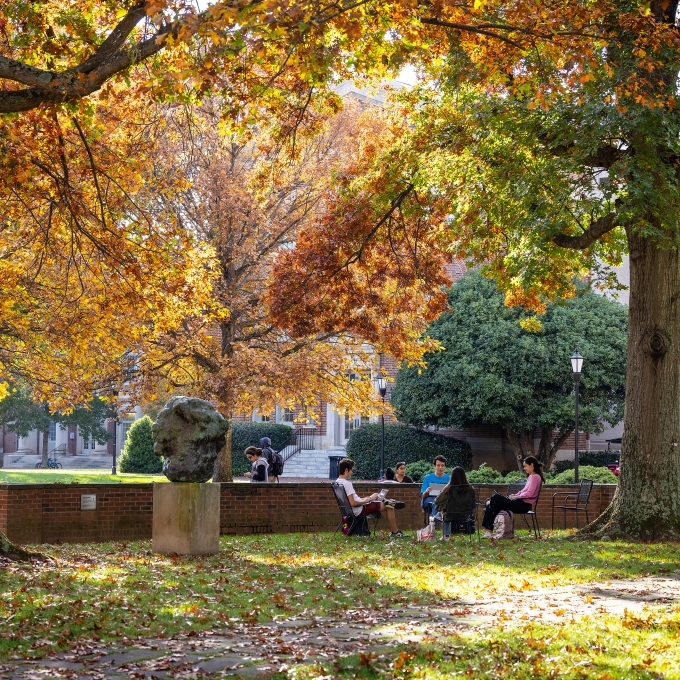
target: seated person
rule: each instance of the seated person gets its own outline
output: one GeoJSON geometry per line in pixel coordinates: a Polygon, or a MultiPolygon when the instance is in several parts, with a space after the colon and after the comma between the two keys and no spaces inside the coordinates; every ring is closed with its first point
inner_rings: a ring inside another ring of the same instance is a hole
{"type": "Polygon", "coordinates": [[[406,462],[398,462],[395,467],[395,472],[394,481],[398,483],[408,483],[413,484],[414,480],[406,474],[406,462]]]}
{"type": "Polygon", "coordinates": [[[343,486],[352,509],[355,516],[365,516],[374,513],[385,513],[391,532],[391,537],[402,537],[406,535],[398,529],[395,516],[394,507],[404,507],[403,502],[395,506],[388,503],[377,501],[378,492],[364,498],[359,497],[350,481],[355,463],[351,460],[346,458],[340,461],[338,467],[339,477],[336,482],[343,486]]]}
{"type": "Polygon", "coordinates": [[[476,510],[476,497],[474,489],[469,483],[462,467],[458,466],[453,469],[450,482],[435,499],[434,504],[436,509],[443,517],[443,539],[450,537],[452,525],[468,519],[476,510]]]}
{"type": "Polygon", "coordinates": [[[385,471],[384,477],[378,481],[382,483],[393,483],[395,475],[394,470],[390,467],[388,467],[385,471]]]}
{"type": "Polygon", "coordinates": [[[439,455],[434,458],[435,471],[426,475],[421,486],[421,505],[423,510],[431,516],[435,514],[434,505],[434,501],[437,495],[430,495],[430,485],[435,484],[440,484],[444,485],[449,483],[450,479],[449,475],[445,474],[446,460],[443,456],[439,455]]]}
{"type": "Polygon", "coordinates": [[[528,477],[526,484],[520,492],[507,497],[496,493],[487,502],[482,525],[488,532],[492,531],[495,517],[503,510],[524,514],[530,510],[538,498],[543,481],[542,464],[533,456],[527,456],[523,462],[523,468],[528,477]]]}
{"type": "Polygon", "coordinates": [[[246,472],[244,476],[250,477],[251,483],[260,483],[269,481],[269,477],[268,473],[269,467],[267,460],[263,455],[262,449],[252,446],[248,446],[245,451],[246,456],[252,465],[251,472],[246,472]]]}

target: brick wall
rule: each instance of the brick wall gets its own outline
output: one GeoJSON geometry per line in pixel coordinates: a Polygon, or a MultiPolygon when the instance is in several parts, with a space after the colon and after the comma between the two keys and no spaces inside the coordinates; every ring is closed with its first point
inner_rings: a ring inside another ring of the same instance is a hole
{"type": "MultiPolygon", "coordinates": [[[[0,530],[17,543],[91,542],[151,539],[153,488],[151,484],[135,484],[115,485],[0,485],[0,530]],[[97,510],[80,510],[82,494],[96,494],[97,510]]],[[[234,483],[221,485],[221,533],[228,534],[272,533],[334,531],[341,516],[328,483],[263,485],[234,483]]],[[[390,495],[406,502],[407,508],[396,512],[400,529],[413,530],[422,526],[418,485],[398,485],[390,495]]],[[[572,486],[544,487],[538,507],[539,524],[543,528],[550,528],[552,495],[559,491],[574,492],[578,487],[572,486]]],[[[594,485],[588,510],[592,521],[609,505],[616,487],[612,485],[594,485]]],[[[359,495],[366,495],[380,489],[382,485],[372,482],[355,482],[359,495]]],[[[486,500],[495,489],[504,494],[507,488],[502,485],[480,485],[480,500],[486,500]]],[[[567,526],[575,526],[574,513],[567,513],[567,526]]],[[[387,528],[382,520],[379,527],[387,528]]]]}

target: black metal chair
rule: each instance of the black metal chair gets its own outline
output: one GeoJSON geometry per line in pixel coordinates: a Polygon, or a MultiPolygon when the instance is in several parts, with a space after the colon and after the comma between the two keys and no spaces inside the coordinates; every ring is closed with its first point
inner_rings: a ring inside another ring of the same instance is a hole
{"type": "Polygon", "coordinates": [[[331,485],[336,500],[341,513],[341,519],[334,533],[340,529],[346,517],[350,518],[351,522],[348,535],[351,535],[353,531],[360,522],[374,520],[373,527],[373,533],[376,529],[377,523],[381,516],[379,512],[366,515],[360,517],[354,514],[353,509],[349,502],[344,486],[334,481],[331,485]]]}
{"type": "MultiPolygon", "coordinates": [[[[479,488],[472,487],[475,494],[475,501],[474,508],[466,518],[454,520],[446,520],[447,514],[445,509],[442,515],[442,522],[447,521],[451,521],[452,524],[464,524],[467,530],[472,527],[473,531],[466,531],[469,537],[470,541],[472,541],[472,536],[476,533],[479,541],[480,539],[479,524],[477,516],[477,509],[479,505],[479,488]]],[[[453,489],[457,489],[455,485],[450,488],[453,489]]]]}
{"type": "Polygon", "coordinates": [[[586,523],[589,524],[589,518],[587,508],[593,485],[593,480],[583,479],[580,485],[578,493],[564,492],[560,492],[553,494],[552,507],[552,529],[554,529],[555,517],[555,509],[562,509],[564,512],[564,525],[566,530],[566,514],[568,510],[575,512],[576,518],[576,525],[579,529],[579,512],[584,511],[586,518],[586,523]],[[564,497],[562,501],[565,505],[555,505],[555,502],[558,497],[564,497]]]}
{"type": "MultiPolygon", "coordinates": [[[[522,515],[529,531],[533,530],[535,538],[540,538],[540,529],[537,518],[536,510],[540,496],[541,489],[543,484],[541,484],[538,495],[534,504],[531,505],[531,509],[524,513],[518,512],[514,512],[515,515],[522,515]],[[530,526],[526,516],[531,517],[532,522],[532,526],[530,526]]],[[[521,484],[510,484],[508,487],[508,495],[515,494],[522,490],[525,485],[520,483],[521,484]]]]}

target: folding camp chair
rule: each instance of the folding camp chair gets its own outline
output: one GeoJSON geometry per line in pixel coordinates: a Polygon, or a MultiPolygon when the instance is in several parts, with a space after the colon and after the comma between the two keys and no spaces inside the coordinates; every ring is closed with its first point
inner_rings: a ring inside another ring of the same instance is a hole
{"type": "Polygon", "coordinates": [[[358,525],[365,520],[373,520],[373,530],[375,533],[378,520],[380,519],[381,514],[378,512],[362,516],[355,516],[353,509],[349,502],[344,486],[334,481],[331,486],[341,514],[341,519],[334,533],[336,533],[342,526],[345,518],[349,518],[350,524],[348,535],[351,535],[358,525]]]}

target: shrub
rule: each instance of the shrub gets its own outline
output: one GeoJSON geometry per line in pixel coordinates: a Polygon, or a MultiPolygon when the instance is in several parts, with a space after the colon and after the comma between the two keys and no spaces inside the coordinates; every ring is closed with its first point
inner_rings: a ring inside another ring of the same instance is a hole
{"type": "Polygon", "coordinates": [[[478,469],[467,473],[468,482],[473,483],[485,484],[492,483],[503,482],[504,479],[501,473],[486,465],[486,463],[482,463],[478,469]]]}
{"type": "Polygon", "coordinates": [[[510,484],[511,483],[526,482],[527,478],[527,475],[517,470],[518,471],[512,471],[508,473],[504,476],[503,481],[510,484]]]}
{"type": "MultiPolygon", "coordinates": [[[[620,451],[583,451],[579,453],[579,466],[584,466],[603,467],[610,463],[618,462],[620,458],[620,451]]],[[[555,472],[558,473],[574,468],[574,460],[560,460],[555,463],[555,472]]]]}
{"type": "Polygon", "coordinates": [[[251,469],[251,464],[243,453],[248,446],[259,446],[260,438],[269,437],[272,442],[272,448],[279,452],[291,442],[294,430],[289,425],[270,423],[246,422],[231,422],[230,424],[232,428],[232,472],[234,476],[241,476],[251,469]]]}
{"type": "Polygon", "coordinates": [[[423,460],[407,464],[406,469],[406,474],[410,476],[416,483],[421,483],[427,474],[433,471],[433,465],[431,461],[423,460]]]}
{"type": "MultiPolygon", "coordinates": [[[[447,468],[459,465],[466,470],[470,469],[472,455],[470,447],[467,443],[435,433],[399,424],[386,424],[385,429],[385,468],[394,467],[397,462],[404,460],[407,464],[425,460],[429,462],[431,472],[435,456],[442,455],[447,459],[447,468]]],[[[355,430],[351,435],[346,447],[346,455],[356,462],[355,477],[359,479],[376,479],[379,473],[381,438],[381,424],[366,424],[355,430]]]]}
{"type": "Polygon", "coordinates": [[[153,453],[152,422],[147,415],[133,422],[128,432],[126,441],[118,463],[118,469],[125,473],[145,473],[149,474],[162,472],[163,461],[153,453]]]}
{"type": "MultiPolygon", "coordinates": [[[[616,484],[618,480],[616,476],[609,470],[605,467],[587,466],[579,466],[579,475],[581,480],[586,478],[592,480],[596,483],[616,484]]],[[[566,470],[554,476],[550,481],[551,484],[573,484],[575,476],[574,469],[566,470]]]]}

